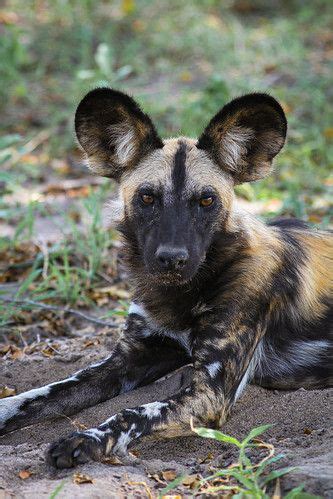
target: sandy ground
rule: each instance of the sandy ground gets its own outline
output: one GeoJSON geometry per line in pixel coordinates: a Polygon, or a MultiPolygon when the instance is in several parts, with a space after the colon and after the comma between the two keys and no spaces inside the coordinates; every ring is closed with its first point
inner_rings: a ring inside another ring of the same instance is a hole
{"type": "MultiPolygon", "coordinates": [[[[178,473],[194,474],[199,473],[205,475],[211,466],[219,463],[224,466],[231,464],[235,456],[230,446],[193,436],[165,441],[149,441],[136,443],[133,447],[138,455],[138,462],[130,465],[116,465],[97,463],[89,463],[74,470],[56,471],[45,466],[44,455],[48,443],[73,431],[73,421],[64,417],[54,421],[20,430],[0,439],[0,498],[20,497],[29,498],[49,497],[60,483],[62,487],[56,498],[149,497],[143,483],[147,485],[153,497],[157,497],[162,484],[158,482],[162,470],[174,470],[178,473]],[[94,483],[74,484],[74,473],[78,471],[92,478],[94,483]],[[21,470],[28,470],[31,474],[26,480],[18,477],[21,470]],[[201,463],[210,454],[211,460],[201,463]]],[[[239,437],[245,436],[250,429],[261,424],[274,423],[274,427],[266,433],[265,440],[273,444],[277,453],[284,453],[285,457],[278,466],[298,466],[298,470],[281,480],[281,487],[284,492],[304,481],[306,491],[325,497],[333,497],[333,463],[331,423],[332,406],[331,402],[333,390],[284,392],[270,391],[251,385],[237,404],[231,418],[224,428],[224,432],[239,437]]],[[[100,344],[87,346],[84,334],[76,338],[58,339],[57,354],[50,359],[38,352],[13,360],[0,360],[0,382],[17,389],[17,393],[63,378],[86,365],[107,355],[115,340],[115,333],[108,334],[104,332],[97,335],[100,344]]],[[[167,397],[179,389],[185,373],[177,372],[167,379],[139,389],[88,409],[71,418],[88,426],[94,426],[121,409],[167,397]]],[[[191,491],[182,488],[183,496],[191,496],[191,491]]]]}

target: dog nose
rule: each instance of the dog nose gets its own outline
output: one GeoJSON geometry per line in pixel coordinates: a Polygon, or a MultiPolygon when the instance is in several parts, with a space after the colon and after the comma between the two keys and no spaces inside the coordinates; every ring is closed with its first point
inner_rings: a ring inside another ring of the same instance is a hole
{"type": "Polygon", "coordinates": [[[155,255],[160,267],[165,270],[181,270],[185,265],[189,258],[188,251],[184,248],[175,248],[163,246],[160,246],[157,250],[155,255]]]}

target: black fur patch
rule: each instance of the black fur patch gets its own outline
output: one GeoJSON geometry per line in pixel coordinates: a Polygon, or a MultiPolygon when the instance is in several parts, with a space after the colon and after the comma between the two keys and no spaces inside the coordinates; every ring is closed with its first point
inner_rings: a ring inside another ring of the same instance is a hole
{"type": "Polygon", "coordinates": [[[174,166],[172,174],[172,180],[175,193],[181,193],[184,186],[186,175],[186,170],[185,166],[186,160],[186,145],[183,141],[179,141],[179,147],[175,155],[174,162],[174,166]]]}

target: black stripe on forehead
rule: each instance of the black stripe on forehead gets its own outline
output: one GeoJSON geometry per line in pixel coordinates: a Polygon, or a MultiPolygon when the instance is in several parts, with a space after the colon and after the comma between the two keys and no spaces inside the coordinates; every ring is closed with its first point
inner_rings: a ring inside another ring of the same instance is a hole
{"type": "Polygon", "coordinates": [[[172,181],[175,192],[181,192],[185,183],[186,173],[185,162],[186,164],[186,143],[182,141],[179,141],[179,146],[176,152],[174,159],[174,165],[172,175],[172,181]]]}

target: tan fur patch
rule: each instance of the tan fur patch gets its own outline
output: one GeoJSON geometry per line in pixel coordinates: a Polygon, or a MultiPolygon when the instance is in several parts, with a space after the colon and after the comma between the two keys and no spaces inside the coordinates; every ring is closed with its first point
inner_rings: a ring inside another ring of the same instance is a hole
{"type": "Polygon", "coordinates": [[[132,199],[138,187],[144,184],[149,184],[156,188],[163,186],[164,191],[172,188],[172,174],[175,155],[179,147],[179,141],[185,142],[187,147],[186,154],[186,169],[187,173],[186,178],[185,192],[198,191],[203,187],[211,186],[217,191],[225,209],[230,212],[234,198],[233,189],[233,183],[230,177],[225,173],[209,158],[208,154],[203,151],[196,148],[196,140],[184,137],[179,138],[164,140],[164,147],[154,151],[147,156],[138,164],[136,168],[124,174],[121,183],[120,189],[122,201],[130,214],[132,199]]]}
{"type": "Polygon", "coordinates": [[[325,312],[327,307],[323,304],[321,299],[330,297],[333,301],[333,237],[331,234],[322,232],[309,232],[305,233],[300,231],[297,235],[303,246],[306,250],[309,259],[306,265],[302,270],[301,275],[301,287],[298,301],[303,317],[309,319],[320,318],[325,312]]]}

